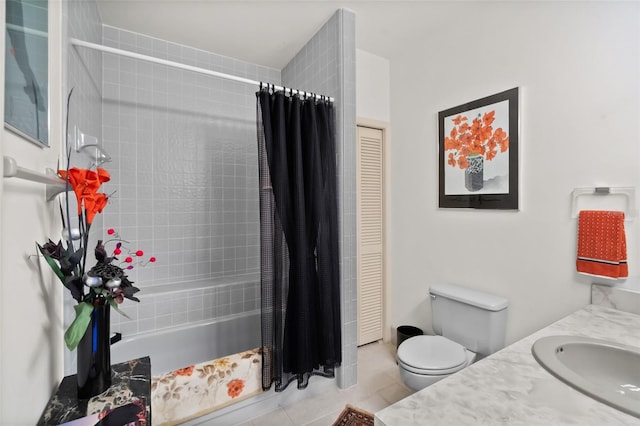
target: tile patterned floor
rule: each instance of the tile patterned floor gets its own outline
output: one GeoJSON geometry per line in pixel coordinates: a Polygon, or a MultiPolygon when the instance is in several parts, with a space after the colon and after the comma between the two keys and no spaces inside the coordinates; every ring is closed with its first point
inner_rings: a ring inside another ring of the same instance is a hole
{"type": "Polygon", "coordinates": [[[358,348],[358,380],[357,385],[335,392],[328,392],[298,401],[288,406],[283,406],[269,413],[240,424],[239,426],[331,426],[347,403],[371,412],[376,412],[400,400],[412,393],[401,381],[395,359],[395,346],[380,342],[376,342],[358,348]]]}

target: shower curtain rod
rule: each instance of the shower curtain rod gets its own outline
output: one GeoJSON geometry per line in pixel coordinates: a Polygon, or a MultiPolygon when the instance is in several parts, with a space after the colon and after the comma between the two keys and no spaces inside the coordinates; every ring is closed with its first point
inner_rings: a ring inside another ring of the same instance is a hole
{"type": "MultiPolygon", "coordinates": [[[[190,71],[226,79],[254,85],[259,87],[262,84],[269,87],[273,87],[276,90],[285,90],[291,93],[295,93],[304,96],[312,96],[320,100],[324,96],[309,92],[301,91],[294,89],[253,80],[233,75],[222,73],[163,59],[119,49],[106,46],[73,38],[70,38],[70,43],[75,46],[79,46],[101,51],[159,64],[190,71]]],[[[325,96],[330,102],[334,102],[334,98],[325,96]]]]}

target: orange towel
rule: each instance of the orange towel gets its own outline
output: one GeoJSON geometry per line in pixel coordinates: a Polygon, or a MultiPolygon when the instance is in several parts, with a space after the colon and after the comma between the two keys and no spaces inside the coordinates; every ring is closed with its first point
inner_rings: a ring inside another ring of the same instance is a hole
{"type": "Polygon", "coordinates": [[[624,213],[615,211],[600,211],[587,210],[580,211],[578,223],[577,271],[584,274],[609,278],[626,278],[628,274],[626,239],[624,227],[624,213]]]}

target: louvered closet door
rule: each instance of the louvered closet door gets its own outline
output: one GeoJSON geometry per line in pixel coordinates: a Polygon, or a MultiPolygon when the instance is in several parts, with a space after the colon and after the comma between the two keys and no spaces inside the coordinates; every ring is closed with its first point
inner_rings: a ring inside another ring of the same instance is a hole
{"type": "Polygon", "coordinates": [[[358,346],[382,339],[383,335],[383,285],[384,279],[383,238],[383,202],[384,198],[383,189],[383,130],[358,126],[358,165],[357,169],[358,207],[358,346]]]}

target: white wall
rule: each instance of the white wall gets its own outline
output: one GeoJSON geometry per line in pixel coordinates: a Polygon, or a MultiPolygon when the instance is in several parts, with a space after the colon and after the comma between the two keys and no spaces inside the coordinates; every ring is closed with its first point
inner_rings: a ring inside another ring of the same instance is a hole
{"type": "Polygon", "coordinates": [[[390,109],[390,67],[389,60],[362,50],[356,48],[356,117],[363,118],[389,123],[391,118],[390,109]]]}
{"type": "MultiPolygon", "coordinates": [[[[427,294],[430,284],[446,281],[493,292],[510,299],[507,342],[520,338],[590,303],[590,279],[575,274],[576,222],[570,218],[570,193],[575,187],[601,185],[639,186],[640,61],[639,46],[640,3],[634,2],[468,2],[451,6],[460,9],[454,22],[444,20],[439,28],[427,28],[391,56],[391,107],[394,136],[391,148],[391,276],[393,325],[414,324],[430,331],[430,311],[427,294]],[[520,90],[520,212],[438,209],[437,115],[438,111],[518,86],[520,90]]],[[[638,219],[626,224],[631,274],[638,275],[638,219]]]]}
{"type": "MultiPolygon", "coordinates": [[[[63,336],[61,312],[62,287],[58,280],[54,282],[46,264],[42,261],[44,281],[38,268],[36,253],[35,241],[44,242],[47,236],[55,238],[52,232],[59,233],[56,218],[57,204],[45,202],[45,185],[14,179],[3,179],[0,191],[0,233],[2,237],[0,251],[0,425],[32,425],[36,423],[53,391],[62,377],[62,354],[63,336]]],[[[55,168],[57,163],[61,137],[61,87],[60,56],[61,2],[49,2],[50,90],[50,148],[42,148],[3,129],[0,146],[0,154],[14,157],[20,166],[42,172],[48,167],[55,168]]],[[[5,32],[3,27],[0,38],[0,57],[4,58],[5,32]]],[[[0,21],[4,27],[4,8],[0,8],[0,21]]],[[[4,87],[0,91],[4,100],[4,87]]],[[[4,66],[1,71],[4,78],[4,66]]],[[[0,106],[1,114],[4,102],[0,106]]]]}

